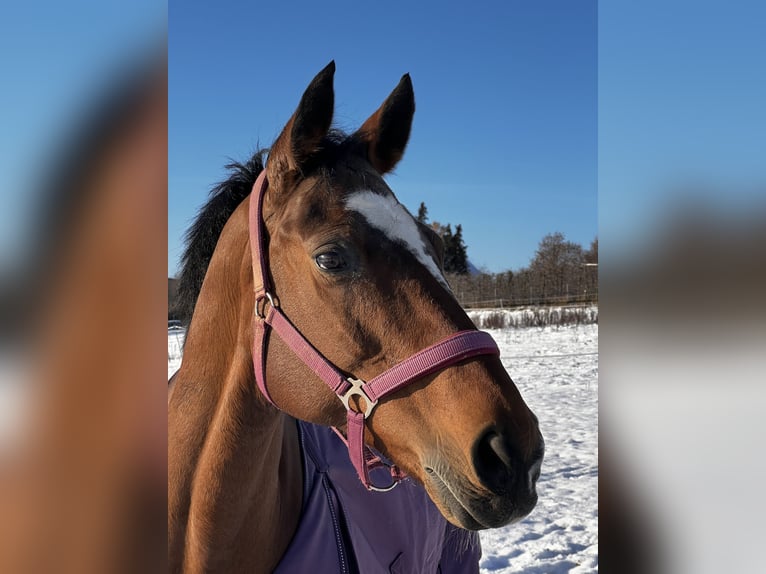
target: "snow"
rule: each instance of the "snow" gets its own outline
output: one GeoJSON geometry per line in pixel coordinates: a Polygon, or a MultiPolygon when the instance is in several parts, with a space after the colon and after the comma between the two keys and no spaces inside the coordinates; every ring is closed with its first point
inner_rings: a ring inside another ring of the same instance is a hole
{"type": "MultiPolygon", "coordinates": [[[[546,453],[538,486],[539,502],[530,515],[517,524],[480,533],[483,553],[480,564],[481,574],[552,574],[567,573],[578,574],[598,572],[598,324],[513,328],[489,330],[500,348],[502,361],[529,406],[538,417],[546,445],[546,453]]],[[[168,331],[168,377],[180,366],[183,341],[183,331],[168,331]]]]}
{"type": "Polygon", "coordinates": [[[467,311],[469,316],[478,328],[482,329],[503,328],[540,327],[555,325],[589,324],[598,322],[598,306],[593,304],[581,305],[576,304],[563,306],[535,306],[507,309],[480,309],[467,311]]]}
{"type": "Polygon", "coordinates": [[[555,327],[489,330],[500,347],[502,361],[528,405],[539,418],[540,427],[546,441],[546,452],[538,487],[539,502],[533,512],[521,522],[507,527],[481,532],[483,555],[480,565],[482,573],[519,573],[532,574],[585,573],[598,572],[598,324],[555,327]]]}
{"type": "Polygon", "coordinates": [[[168,329],[168,380],[180,367],[181,363],[184,339],[185,339],[185,329],[168,329]]]}

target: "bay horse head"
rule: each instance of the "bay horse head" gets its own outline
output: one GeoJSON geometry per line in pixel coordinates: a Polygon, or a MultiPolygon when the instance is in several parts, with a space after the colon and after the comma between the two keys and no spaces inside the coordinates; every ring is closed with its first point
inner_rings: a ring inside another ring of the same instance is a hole
{"type": "MultiPolygon", "coordinates": [[[[265,172],[269,184],[262,201],[265,252],[268,260],[268,279],[280,308],[303,337],[344,374],[368,381],[428,346],[457,332],[476,329],[453,295],[441,269],[444,245],[433,230],[417,222],[398,201],[383,177],[401,160],[409,138],[415,107],[413,89],[407,74],[383,103],[350,137],[331,130],[334,104],[334,63],[330,63],[308,86],[298,106],[270,150],[265,172]]],[[[496,354],[466,359],[422,378],[382,399],[366,422],[365,441],[422,485],[447,520],[460,527],[473,530],[501,526],[527,515],[537,502],[536,485],[543,453],[543,441],[536,421],[496,354]]],[[[281,338],[272,336],[268,342],[264,367],[271,401],[290,416],[347,431],[346,410],[338,397],[295,354],[281,338]]]]}

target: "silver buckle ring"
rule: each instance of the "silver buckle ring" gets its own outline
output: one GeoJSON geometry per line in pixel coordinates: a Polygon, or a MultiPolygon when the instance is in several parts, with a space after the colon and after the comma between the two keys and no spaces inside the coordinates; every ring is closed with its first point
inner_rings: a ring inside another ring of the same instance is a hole
{"type": "Polygon", "coordinates": [[[255,313],[258,318],[262,319],[266,319],[266,309],[268,303],[273,308],[279,308],[279,301],[277,297],[272,295],[268,292],[264,292],[266,293],[256,298],[255,307],[255,313]]]}
{"type": "Polygon", "coordinates": [[[393,490],[398,485],[401,480],[395,476],[393,471],[394,465],[382,461],[381,460],[377,466],[368,467],[369,483],[367,486],[368,490],[378,492],[387,492],[393,490]],[[390,477],[391,481],[390,485],[386,486],[376,486],[372,481],[372,471],[376,469],[385,469],[390,477]]]}
{"type": "Polygon", "coordinates": [[[365,392],[363,387],[366,383],[361,380],[350,377],[346,379],[352,386],[342,395],[338,395],[341,401],[344,405],[347,411],[352,411],[349,401],[352,396],[359,396],[365,400],[365,405],[364,418],[367,419],[378,402],[377,400],[373,401],[365,392]]]}
{"type": "Polygon", "coordinates": [[[400,482],[394,479],[390,486],[384,487],[378,487],[372,484],[368,485],[368,490],[376,492],[380,492],[384,493],[393,490],[400,482]]]}

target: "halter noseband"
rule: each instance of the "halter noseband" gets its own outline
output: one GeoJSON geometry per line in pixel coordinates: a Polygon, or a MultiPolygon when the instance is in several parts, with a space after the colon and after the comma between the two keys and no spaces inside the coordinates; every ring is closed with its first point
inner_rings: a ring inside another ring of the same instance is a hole
{"type": "Polygon", "coordinates": [[[340,399],[347,411],[347,444],[351,461],[365,487],[369,490],[388,491],[407,476],[393,464],[387,464],[364,443],[364,421],[371,415],[379,400],[423,377],[470,358],[483,355],[499,355],[499,349],[490,334],[475,330],[460,331],[415,354],[367,382],[345,375],[312,346],[282,311],[269,280],[267,254],[264,248],[264,224],[262,215],[263,199],[268,185],[265,168],[255,182],[250,200],[249,221],[250,241],[253,263],[255,300],[253,361],[257,384],[264,397],[276,407],[266,388],[265,373],[267,327],[271,327],[291,349],[340,399]],[[388,468],[392,479],[391,485],[376,487],[370,479],[370,471],[381,467],[388,468]],[[354,395],[365,400],[365,410],[361,412],[353,409],[350,400],[354,395]]]}

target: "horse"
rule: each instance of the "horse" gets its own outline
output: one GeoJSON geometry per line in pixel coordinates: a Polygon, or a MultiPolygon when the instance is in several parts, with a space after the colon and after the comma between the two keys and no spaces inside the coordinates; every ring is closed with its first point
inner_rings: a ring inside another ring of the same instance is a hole
{"type": "MultiPolygon", "coordinates": [[[[294,113],[268,151],[257,152],[247,164],[231,164],[232,176],[217,187],[188,232],[178,292],[178,313],[189,320],[182,365],[170,382],[168,400],[168,555],[170,572],[252,572],[297,571],[283,566],[290,553],[311,552],[296,542],[309,513],[306,485],[315,482],[306,469],[316,450],[348,443],[352,461],[329,453],[316,471],[337,504],[342,489],[355,490],[355,500],[335,506],[336,534],[354,538],[340,562],[342,571],[390,571],[367,563],[359,539],[374,547],[383,530],[425,537],[439,529],[439,547],[450,552],[450,534],[478,545],[477,531],[518,521],[534,508],[544,445],[537,421],[499,359],[460,306],[442,272],[444,246],[437,234],[411,216],[383,179],[400,161],[409,139],[415,108],[413,86],[408,74],[358,130],[349,135],[332,128],[335,65],[332,61],[311,81],[294,113]],[[420,356],[432,356],[461,337],[469,350],[410,375],[406,385],[397,383],[375,399],[371,382],[420,356]],[[370,458],[390,469],[393,484],[379,489],[380,469],[367,475],[370,458]],[[287,327],[270,335],[266,324],[277,312],[287,327]],[[341,376],[335,393],[319,375],[325,370],[341,376]],[[426,514],[429,521],[426,533],[412,528],[426,514]],[[397,490],[409,498],[400,504],[397,490]]],[[[423,557],[411,571],[437,567],[438,559],[423,557]]],[[[478,571],[475,553],[461,571],[478,571]]],[[[332,571],[315,560],[311,571],[332,571]]],[[[392,563],[391,572],[406,571],[392,563]]],[[[322,525],[308,525],[309,534],[322,525]]]]}
{"type": "Polygon", "coordinates": [[[164,50],[147,52],[128,73],[121,66],[114,82],[83,93],[87,100],[76,106],[85,114],[71,114],[46,161],[38,164],[38,187],[23,190],[34,208],[27,219],[29,237],[12,275],[3,275],[1,292],[2,390],[15,390],[23,400],[7,403],[4,391],[0,400],[0,572],[74,572],[155,573],[166,571],[165,528],[161,527],[166,498],[165,420],[156,371],[162,368],[162,332],[156,328],[164,313],[165,259],[159,247],[166,241],[167,171],[167,63],[164,50]],[[6,302],[12,310],[11,323],[5,321],[6,302]],[[136,233],[140,213],[141,233],[136,233]]]}

